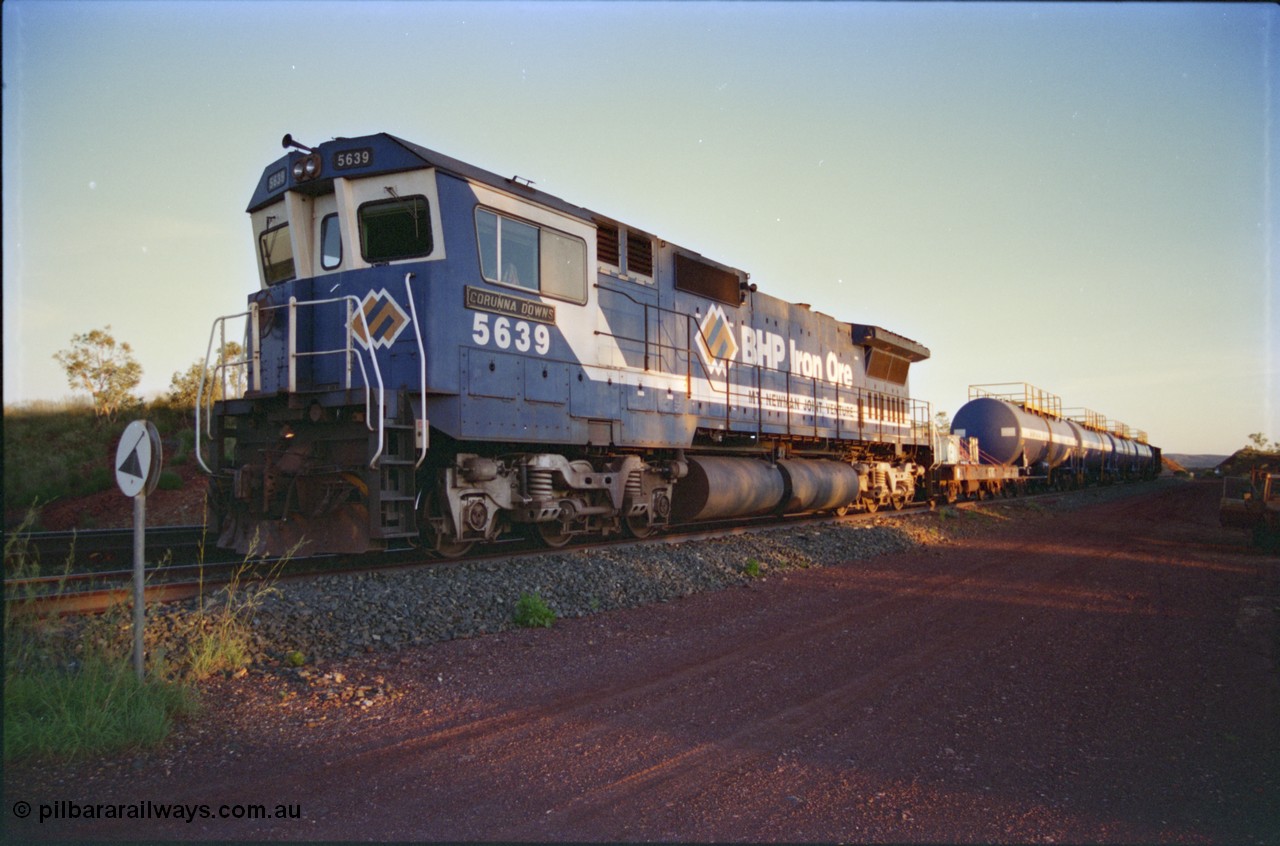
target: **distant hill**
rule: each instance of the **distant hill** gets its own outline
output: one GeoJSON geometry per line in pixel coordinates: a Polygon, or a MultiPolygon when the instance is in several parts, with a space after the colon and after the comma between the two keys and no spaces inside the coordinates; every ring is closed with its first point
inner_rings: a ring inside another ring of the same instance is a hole
{"type": "Polygon", "coordinates": [[[1224,459],[1217,467],[1223,475],[1247,475],[1252,469],[1257,468],[1275,471],[1280,469],[1280,452],[1272,451],[1263,452],[1250,448],[1245,448],[1224,459]]]}
{"type": "Polygon", "coordinates": [[[1163,457],[1189,470],[1198,470],[1211,469],[1218,466],[1230,456],[1225,455],[1205,454],[1180,454],[1164,453],[1163,457]]]}

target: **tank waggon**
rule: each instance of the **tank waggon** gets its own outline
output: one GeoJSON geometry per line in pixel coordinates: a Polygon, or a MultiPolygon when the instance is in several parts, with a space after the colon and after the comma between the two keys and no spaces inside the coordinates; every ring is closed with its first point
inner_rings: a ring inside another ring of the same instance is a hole
{"type": "Polygon", "coordinates": [[[956,412],[951,426],[952,438],[960,438],[962,459],[941,463],[930,473],[941,497],[953,501],[958,493],[976,495],[1019,493],[1030,488],[1071,488],[1086,484],[1138,478],[1152,478],[1160,472],[1160,451],[1147,443],[1147,436],[1084,408],[1071,415],[1063,411],[1060,397],[1024,383],[970,386],[970,400],[956,412]],[[1003,472],[982,468],[1006,468],[1003,472]]]}
{"type": "Polygon", "coordinates": [[[929,408],[908,394],[908,367],[929,357],[928,348],[879,326],[847,323],[757,290],[747,273],[615,219],[391,135],[377,134],[308,146],[285,136],[286,154],[265,168],[248,206],[260,282],[243,312],[215,320],[206,356],[207,379],[197,413],[198,456],[208,474],[223,546],[248,551],[352,552],[420,542],[447,556],[513,531],[530,531],[554,547],[582,535],[647,534],[678,522],[771,513],[901,505],[914,498],[930,457],[929,408]],[[226,355],[231,340],[242,346],[243,356],[226,355]]]}

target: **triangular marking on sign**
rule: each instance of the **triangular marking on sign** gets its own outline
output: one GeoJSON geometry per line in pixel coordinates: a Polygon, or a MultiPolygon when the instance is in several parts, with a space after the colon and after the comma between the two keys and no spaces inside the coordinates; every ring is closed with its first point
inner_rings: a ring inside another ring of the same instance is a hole
{"type": "Polygon", "coordinates": [[[117,469],[121,472],[139,478],[144,478],[138,451],[134,449],[117,469]]]}

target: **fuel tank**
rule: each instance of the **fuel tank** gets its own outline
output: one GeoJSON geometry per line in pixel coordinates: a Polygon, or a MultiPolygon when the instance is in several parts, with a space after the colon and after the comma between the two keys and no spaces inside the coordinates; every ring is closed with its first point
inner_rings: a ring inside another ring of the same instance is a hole
{"type": "Polygon", "coordinates": [[[834,509],[850,504],[858,499],[864,481],[852,466],[838,461],[790,459],[771,464],[761,459],[708,456],[687,458],[688,475],[677,484],[674,491],[672,515],[679,523],[750,516],[773,512],[784,513],[834,509]]]}
{"type": "Polygon", "coordinates": [[[834,509],[850,504],[858,498],[863,483],[859,474],[851,465],[832,460],[782,460],[777,463],[787,483],[787,499],[779,510],[784,513],[834,509]]]}
{"type": "Polygon", "coordinates": [[[782,500],[785,492],[785,481],[778,466],[759,459],[709,456],[687,458],[688,474],[675,485],[672,506],[672,518],[679,523],[757,515],[773,511],[782,500]]]}

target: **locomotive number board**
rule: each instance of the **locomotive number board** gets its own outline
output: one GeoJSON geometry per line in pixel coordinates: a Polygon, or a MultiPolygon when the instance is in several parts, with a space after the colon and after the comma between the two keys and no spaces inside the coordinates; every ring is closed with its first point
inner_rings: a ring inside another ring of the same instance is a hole
{"type": "Polygon", "coordinates": [[[333,168],[338,171],[372,166],[374,157],[372,147],[338,151],[333,154],[333,168]]]}

